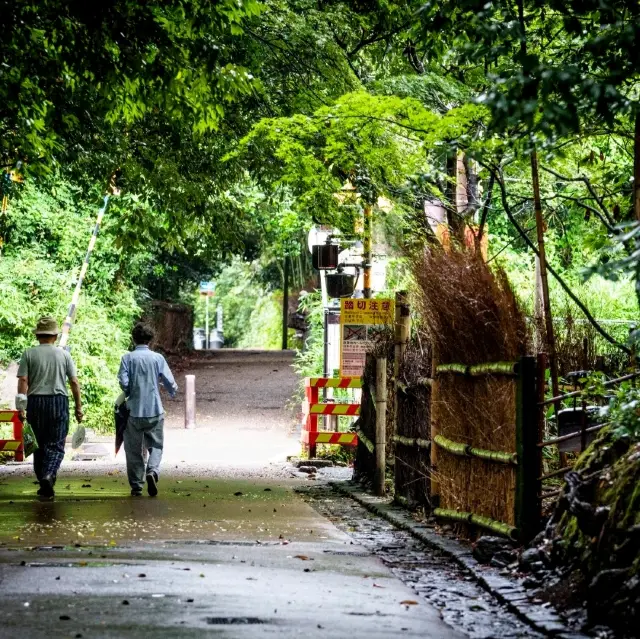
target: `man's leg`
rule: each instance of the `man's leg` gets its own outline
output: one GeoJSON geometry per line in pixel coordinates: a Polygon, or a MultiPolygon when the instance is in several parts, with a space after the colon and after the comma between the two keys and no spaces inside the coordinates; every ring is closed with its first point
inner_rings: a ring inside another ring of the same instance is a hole
{"type": "Polygon", "coordinates": [[[40,412],[40,402],[38,396],[31,396],[28,398],[27,417],[27,422],[31,425],[39,447],[33,452],[33,464],[34,472],[38,481],[42,480],[42,465],[44,454],[44,448],[46,441],[44,431],[41,427],[40,412]]]}
{"type": "Polygon", "coordinates": [[[65,442],[68,432],[69,415],[68,408],[68,398],[64,396],[30,396],[27,412],[27,418],[33,429],[39,447],[34,454],[34,470],[41,487],[37,494],[45,496],[53,496],[53,489],[59,468],[64,458],[65,450],[65,442]]]}
{"type": "Polygon", "coordinates": [[[157,493],[157,482],[159,478],[160,465],[163,451],[164,425],[164,415],[154,418],[148,420],[148,428],[145,432],[144,436],[145,440],[145,447],[149,453],[146,472],[147,488],[150,496],[155,496],[157,493]]]}
{"type": "Polygon", "coordinates": [[[47,397],[47,412],[46,416],[48,436],[44,449],[42,464],[42,472],[43,480],[48,478],[53,486],[56,480],[58,472],[65,455],[65,444],[68,433],[69,425],[69,404],[67,396],[59,395],[51,397],[47,397]]]}
{"type": "Polygon", "coordinates": [[[143,444],[144,436],[143,432],[140,428],[140,419],[129,416],[129,420],[124,432],[124,446],[126,458],[128,480],[131,488],[132,494],[136,493],[140,495],[144,485],[145,475],[145,464],[143,454],[143,444]]]}

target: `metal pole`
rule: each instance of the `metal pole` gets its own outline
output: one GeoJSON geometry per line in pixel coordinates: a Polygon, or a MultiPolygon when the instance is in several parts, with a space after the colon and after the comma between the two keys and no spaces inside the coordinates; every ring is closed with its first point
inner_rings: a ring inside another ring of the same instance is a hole
{"type": "MultiPolygon", "coordinates": [[[[325,307],[324,310],[324,333],[323,356],[323,377],[330,377],[329,368],[329,309],[325,307]]],[[[324,423],[325,430],[329,430],[330,421],[329,416],[324,416],[323,425],[324,423]]],[[[323,398],[325,401],[328,397],[327,388],[323,387],[323,398]]]]}
{"type": "Polygon", "coordinates": [[[185,375],[185,429],[194,429],[196,426],[196,404],[195,381],[195,375],[185,375]]]}
{"type": "Polygon", "coordinates": [[[387,396],[387,362],[386,358],[376,358],[376,427],[375,450],[375,468],[374,487],[376,495],[381,496],[385,496],[386,456],[386,418],[387,396]]]}
{"type": "Polygon", "coordinates": [[[372,255],[372,205],[366,205],[364,209],[364,220],[363,231],[364,235],[363,248],[363,260],[364,276],[363,293],[365,298],[371,298],[371,277],[372,255]]]}
{"type": "Polygon", "coordinates": [[[288,285],[289,275],[289,257],[284,257],[283,294],[282,323],[282,350],[287,350],[288,346],[288,317],[289,295],[288,285]]]}

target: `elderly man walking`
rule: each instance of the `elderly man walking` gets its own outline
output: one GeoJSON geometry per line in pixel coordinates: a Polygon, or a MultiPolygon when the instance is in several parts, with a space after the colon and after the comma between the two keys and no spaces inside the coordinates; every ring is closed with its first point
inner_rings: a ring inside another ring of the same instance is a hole
{"type": "Polygon", "coordinates": [[[55,342],[59,333],[57,323],[53,317],[46,316],[39,319],[34,332],[40,345],[29,349],[22,354],[18,372],[18,395],[16,399],[16,408],[22,409],[26,398],[27,421],[32,426],[39,447],[34,453],[34,470],[41,487],[37,493],[44,497],[53,497],[56,478],[65,453],[65,443],[69,426],[69,402],[66,382],[69,381],[75,404],[75,417],[79,424],[83,418],[80,391],[75,364],[67,351],[55,346],[55,342]]]}
{"type": "Polygon", "coordinates": [[[129,419],[124,432],[124,445],[126,457],[128,478],[132,497],[140,496],[146,479],[148,495],[157,496],[160,464],[163,448],[164,412],[159,390],[160,381],[173,399],[178,387],[166,361],[162,355],[150,350],[149,345],[154,336],[152,329],[140,323],[134,327],[132,333],[135,349],[122,357],[118,378],[120,385],[126,396],[129,419]],[[148,451],[148,462],[145,467],[144,451],[148,451]]]}

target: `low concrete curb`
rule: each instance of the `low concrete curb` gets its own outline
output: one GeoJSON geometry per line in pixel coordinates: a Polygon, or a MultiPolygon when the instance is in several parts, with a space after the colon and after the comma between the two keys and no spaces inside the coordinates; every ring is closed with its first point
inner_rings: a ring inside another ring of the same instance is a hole
{"type": "Polygon", "coordinates": [[[473,556],[469,547],[435,532],[430,527],[416,522],[405,509],[394,505],[389,499],[376,497],[362,491],[360,487],[351,482],[330,482],[331,486],[339,492],[351,498],[375,514],[383,518],[393,525],[408,532],[427,545],[449,556],[460,566],[468,571],[478,583],[526,623],[539,632],[563,639],[588,639],[587,635],[573,632],[553,609],[532,602],[528,591],[518,583],[501,575],[494,569],[479,563],[473,556]]]}

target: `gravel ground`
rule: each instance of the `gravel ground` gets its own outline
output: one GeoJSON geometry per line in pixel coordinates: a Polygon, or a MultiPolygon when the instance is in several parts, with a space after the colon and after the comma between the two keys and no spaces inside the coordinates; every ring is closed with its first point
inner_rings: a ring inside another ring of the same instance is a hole
{"type": "Polygon", "coordinates": [[[386,521],[372,514],[354,501],[340,496],[328,486],[321,484],[301,489],[302,493],[312,506],[369,551],[380,558],[391,570],[393,574],[413,589],[418,597],[424,599],[439,610],[445,623],[474,639],[513,639],[523,637],[542,637],[508,611],[484,589],[475,582],[473,578],[450,559],[425,546],[406,532],[395,528],[386,521]]]}

